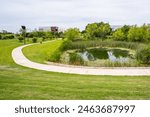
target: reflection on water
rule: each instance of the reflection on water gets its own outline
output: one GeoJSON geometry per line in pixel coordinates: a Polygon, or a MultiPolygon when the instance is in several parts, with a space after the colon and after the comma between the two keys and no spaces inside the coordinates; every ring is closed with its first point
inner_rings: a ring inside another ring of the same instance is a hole
{"type": "Polygon", "coordinates": [[[82,53],[78,53],[81,57],[81,59],[82,57],[84,61],[91,61],[95,60],[93,55],[90,53],[86,51],[82,53]]]}
{"type": "Polygon", "coordinates": [[[110,50],[104,50],[106,51],[102,50],[104,51],[100,51],[95,54],[96,53],[91,53],[91,51],[78,52],[77,54],[81,56],[81,58],[85,61],[93,61],[97,59],[107,59],[111,61],[112,62],[118,62],[123,63],[128,61],[129,60],[129,56],[127,55],[122,55],[121,51],[118,51],[120,52],[120,56],[118,52],[117,55],[115,50],[115,52],[114,52],[110,50]],[[115,57],[115,53],[116,55],[115,57]]]}
{"type": "Polygon", "coordinates": [[[113,55],[113,52],[109,51],[107,52],[108,56],[108,59],[112,62],[119,62],[124,63],[122,62],[126,62],[130,59],[127,57],[121,57],[123,56],[118,57],[118,58],[113,55]]]}

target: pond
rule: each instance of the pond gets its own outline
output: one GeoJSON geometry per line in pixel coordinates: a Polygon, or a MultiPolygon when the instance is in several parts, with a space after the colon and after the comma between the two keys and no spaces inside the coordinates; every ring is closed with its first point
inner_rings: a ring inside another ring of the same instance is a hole
{"type": "Polygon", "coordinates": [[[123,66],[136,66],[135,51],[123,48],[87,48],[89,49],[81,50],[70,50],[66,51],[62,54],[60,62],[64,64],[79,65],[87,66],[98,67],[109,67],[118,66],[116,67],[123,66]]]}
{"type": "Polygon", "coordinates": [[[119,49],[103,48],[94,48],[92,49],[87,49],[83,51],[76,51],[77,54],[85,61],[89,61],[104,60],[108,60],[112,62],[119,62],[121,63],[129,61],[129,59],[132,59],[133,58],[133,54],[130,54],[132,53],[128,50],[124,49],[119,49]]]}

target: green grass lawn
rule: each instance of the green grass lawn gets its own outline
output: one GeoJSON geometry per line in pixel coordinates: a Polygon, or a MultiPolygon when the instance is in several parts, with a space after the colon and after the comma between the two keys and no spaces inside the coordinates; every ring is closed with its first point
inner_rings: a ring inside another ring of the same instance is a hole
{"type": "Polygon", "coordinates": [[[43,63],[50,58],[51,55],[54,54],[55,51],[59,48],[63,41],[64,40],[54,40],[56,41],[52,41],[41,44],[36,45],[32,46],[25,47],[23,50],[23,52],[27,58],[31,60],[36,62],[43,63]]]}
{"type": "MultiPolygon", "coordinates": [[[[19,66],[14,63],[11,57],[11,51],[16,47],[20,45],[22,45],[16,40],[0,40],[0,99],[150,99],[150,76],[131,77],[125,76],[124,77],[120,76],[95,76],[77,75],[57,73],[43,71],[37,70],[32,69],[19,66]]],[[[52,43],[46,43],[51,46],[52,43]]],[[[42,48],[35,48],[39,50],[42,48]]],[[[41,45],[36,45],[39,46],[43,46],[41,45]]]]}

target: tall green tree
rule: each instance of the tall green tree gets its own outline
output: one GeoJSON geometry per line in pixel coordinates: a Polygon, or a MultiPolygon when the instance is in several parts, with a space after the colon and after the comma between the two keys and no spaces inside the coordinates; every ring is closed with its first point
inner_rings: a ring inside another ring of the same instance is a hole
{"type": "Polygon", "coordinates": [[[85,35],[86,33],[86,38],[89,39],[94,39],[96,37],[96,33],[98,29],[98,27],[96,23],[91,23],[93,24],[89,24],[86,26],[85,33],[86,31],[85,35]]]}
{"type": "Polygon", "coordinates": [[[131,28],[130,29],[128,35],[128,39],[129,41],[138,42],[146,42],[148,39],[148,31],[145,25],[144,25],[140,27],[134,26],[131,28]]]}
{"type": "Polygon", "coordinates": [[[105,38],[108,36],[106,35],[110,35],[111,31],[111,28],[109,24],[108,23],[100,22],[101,23],[97,23],[98,29],[96,33],[96,37],[105,38]]]}
{"type": "Polygon", "coordinates": [[[21,26],[20,30],[19,30],[23,38],[24,42],[25,45],[26,43],[26,33],[27,31],[25,26],[21,26]]]}
{"type": "Polygon", "coordinates": [[[130,29],[131,26],[127,25],[123,25],[125,26],[121,27],[122,32],[126,35],[128,35],[128,33],[130,29]]]}
{"type": "Polygon", "coordinates": [[[71,41],[73,41],[77,40],[81,38],[81,34],[79,29],[77,28],[69,28],[71,29],[67,29],[64,33],[65,38],[66,38],[71,41]]]}
{"type": "Polygon", "coordinates": [[[111,31],[112,31],[110,25],[107,23],[101,22],[99,23],[95,23],[89,24],[87,25],[85,30],[86,32],[87,37],[90,39],[100,38],[104,39],[105,38],[109,35],[110,35],[111,31]]]}
{"type": "Polygon", "coordinates": [[[148,25],[143,25],[146,27],[147,35],[147,42],[150,42],[150,24],[146,24],[148,25]]]}
{"type": "Polygon", "coordinates": [[[125,41],[126,40],[126,36],[124,32],[120,29],[119,29],[115,31],[112,36],[113,40],[121,41],[125,41]]]}
{"type": "Polygon", "coordinates": [[[114,40],[123,41],[127,41],[128,37],[128,33],[130,29],[130,26],[126,25],[124,25],[124,26],[118,29],[113,32],[112,37],[114,40]]]}

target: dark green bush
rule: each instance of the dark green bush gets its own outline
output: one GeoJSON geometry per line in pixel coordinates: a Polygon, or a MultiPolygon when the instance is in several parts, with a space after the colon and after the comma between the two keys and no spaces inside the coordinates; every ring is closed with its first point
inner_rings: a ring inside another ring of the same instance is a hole
{"type": "Polygon", "coordinates": [[[45,35],[43,38],[42,36],[42,41],[45,41],[47,39],[45,35]]]}
{"type": "Polygon", "coordinates": [[[37,38],[33,38],[32,41],[34,43],[38,42],[37,41],[37,38]]]}
{"type": "Polygon", "coordinates": [[[18,39],[21,43],[24,39],[22,36],[19,36],[18,39]]]}
{"type": "Polygon", "coordinates": [[[7,35],[3,35],[2,38],[2,39],[6,40],[4,39],[14,39],[16,37],[12,34],[5,34],[7,35]]]}
{"type": "Polygon", "coordinates": [[[34,36],[33,33],[28,33],[27,32],[26,37],[31,38],[35,37],[34,36]]]}
{"type": "Polygon", "coordinates": [[[138,50],[137,49],[136,55],[136,59],[141,63],[146,64],[150,64],[150,45],[145,47],[144,47],[138,50]]]}

